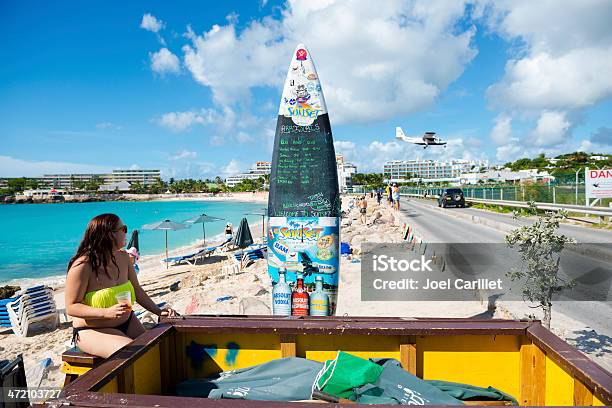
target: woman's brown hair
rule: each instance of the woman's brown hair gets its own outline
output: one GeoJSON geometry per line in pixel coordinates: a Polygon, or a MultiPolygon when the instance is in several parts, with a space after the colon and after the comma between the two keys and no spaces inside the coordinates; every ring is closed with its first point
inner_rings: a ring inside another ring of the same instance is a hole
{"type": "Polygon", "coordinates": [[[85,258],[78,263],[89,262],[97,278],[102,269],[110,277],[107,268],[110,260],[119,269],[114,256],[113,251],[115,244],[113,234],[120,220],[118,216],[114,214],[107,213],[96,216],[87,225],[84,235],[75,255],[71,259],[67,268],[68,272],[77,259],[83,257],[85,258]]]}

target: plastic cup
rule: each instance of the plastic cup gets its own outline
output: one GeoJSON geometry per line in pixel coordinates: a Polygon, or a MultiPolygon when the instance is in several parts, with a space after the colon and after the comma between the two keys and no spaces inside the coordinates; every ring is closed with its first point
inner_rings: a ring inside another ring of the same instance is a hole
{"type": "Polygon", "coordinates": [[[126,304],[131,308],[132,304],[131,299],[131,292],[129,291],[124,291],[117,293],[115,296],[117,302],[121,304],[121,303],[125,303],[126,304]]]}

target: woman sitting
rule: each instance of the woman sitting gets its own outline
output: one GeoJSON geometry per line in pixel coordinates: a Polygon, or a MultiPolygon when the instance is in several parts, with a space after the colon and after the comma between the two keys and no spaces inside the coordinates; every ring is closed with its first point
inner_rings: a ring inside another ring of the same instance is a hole
{"type": "Polygon", "coordinates": [[[132,341],[132,340],[146,331],[131,309],[134,300],[149,311],[159,316],[175,316],[176,312],[169,308],[162,311],[140,286],[129,255],[121,249],[125,246],[127,227],[116,214],[102,214],[92,219],[87,226],[82,240],[75,255],[69,262],[65,287],[65,302],[66,312],[73,317],[73,342],[84,352],[106,358],[132,341]]]}

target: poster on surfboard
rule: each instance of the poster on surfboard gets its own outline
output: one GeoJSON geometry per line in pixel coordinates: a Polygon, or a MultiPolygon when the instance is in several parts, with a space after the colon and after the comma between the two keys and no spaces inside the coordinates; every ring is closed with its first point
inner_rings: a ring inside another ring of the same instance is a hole
{"type": "Polygon", "coordinates": [[[272,162],[268,208],[268,270],[273,283],[272,294],[272,313],[276,315],[333,315],[335,310],[339,270],[340,220],[340,201],[334,145],[329,118],[320,82],[310,52],[301,44],[295,48],[284,85],[277,121],[272,162]]]}

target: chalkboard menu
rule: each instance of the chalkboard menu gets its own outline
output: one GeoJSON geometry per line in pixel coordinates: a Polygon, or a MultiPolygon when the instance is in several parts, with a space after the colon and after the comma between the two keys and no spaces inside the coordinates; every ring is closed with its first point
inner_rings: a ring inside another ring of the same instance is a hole
{"type": "Polygon", "coordinates": [[[269,208],[269,216],[275,217],[297,217],[306,216],[335,217],[339,216],[340,210],[338,180],[334,146],[328,114],[319,115],[310,125],[301,126],[296,125],[290,117],[279,115],[277,124],[270,181],[269,208]]]}

